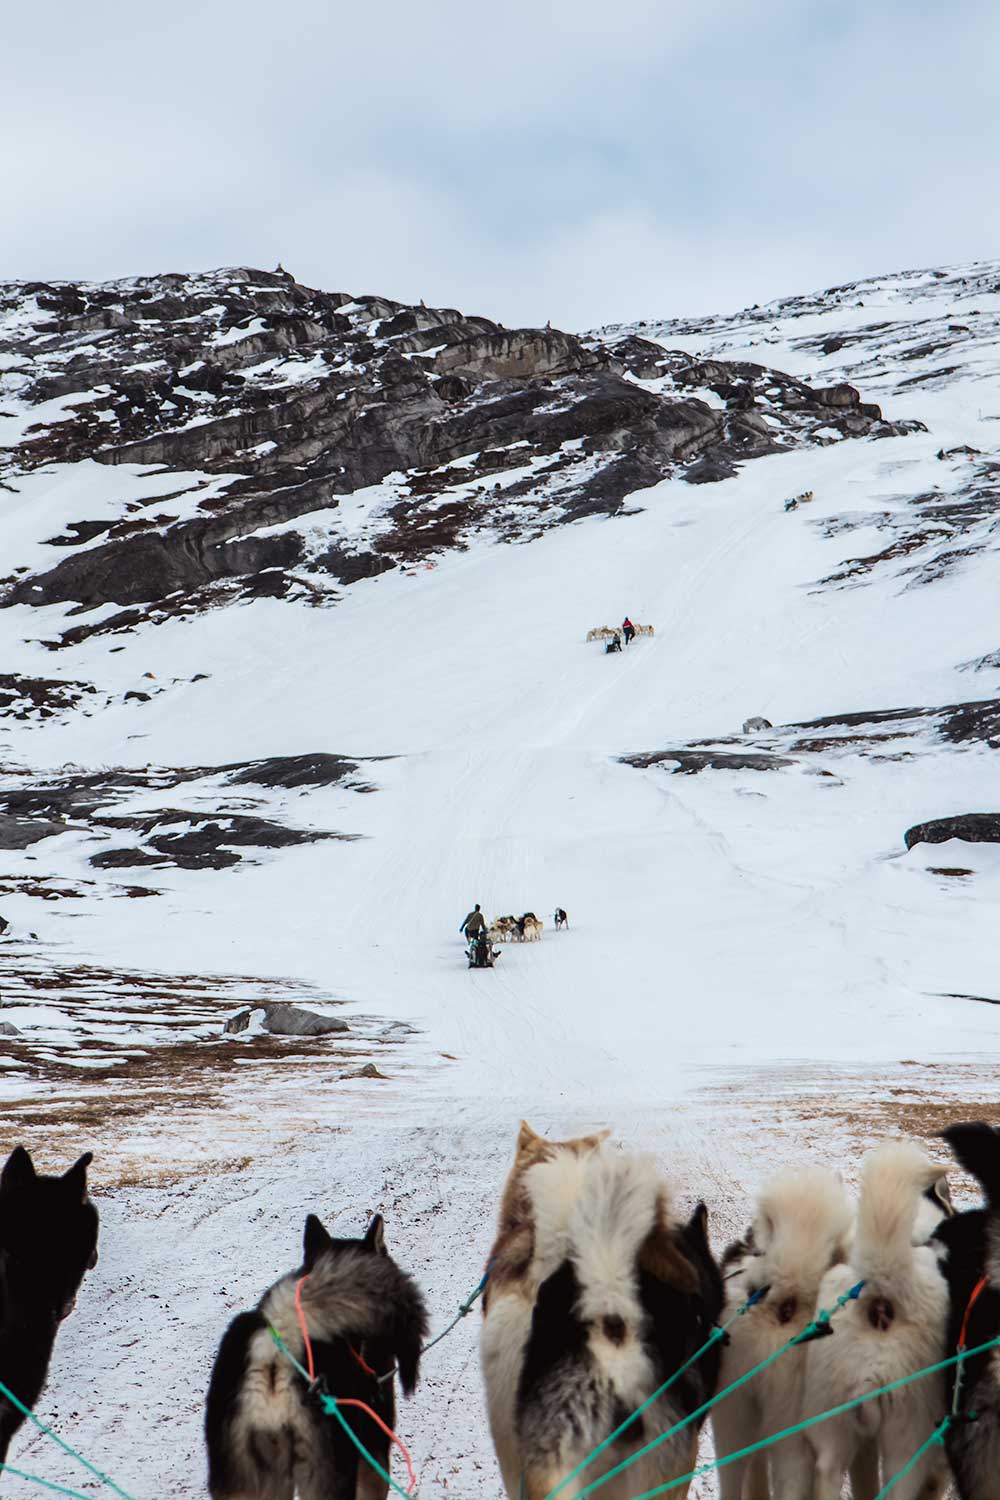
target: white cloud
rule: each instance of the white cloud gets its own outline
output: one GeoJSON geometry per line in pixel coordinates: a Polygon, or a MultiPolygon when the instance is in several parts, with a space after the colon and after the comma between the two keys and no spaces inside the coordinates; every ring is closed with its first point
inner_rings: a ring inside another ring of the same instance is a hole
{"type": "Polygon", "coordinates": [[[921,1],[823,7],[810,0],[777,0],[758,8],[725,0],[626,0],[614,9],[588,0],[512,0],[489,11],[452,0],[378,0],[362,5],[177,0],[169,9],[58,0],[42,29],[37,9],[7,16],[1,73],[7,134],[0,164],[0,275],[97,277],[222,264],[283,262],[305,281],[455,304],[514,323],[549,318],[569,326],[735,305],[881,270],[995,254],[1000,214],[987,190],[997,153],[996,99],[1000,21],[988,5],[960,2],[944,14],[921,1]]]}

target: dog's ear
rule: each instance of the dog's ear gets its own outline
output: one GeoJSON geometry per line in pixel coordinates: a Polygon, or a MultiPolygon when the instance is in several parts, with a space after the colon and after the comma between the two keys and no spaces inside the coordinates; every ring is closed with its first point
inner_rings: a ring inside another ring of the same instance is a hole
{"type": "Polygon", "coordinates": [[[926,1191],[926,1196],[934,1202],[941,1212],[943,1217],[953,1217],[956,1213],[949,1184],[946,1176],[942,1175],[936,1179],[926,1191]]]}
{"type": "Polygon", "coordinates": [[[318,1218],[314,1214],[309,1214],[305,1222],[303,1240],[303,1255],[304,1263],[307,1267],[311,1267],[320,1254],[332,1247],[332,1239],[318,1218]]]}
{"type": "Polygon", "coordinates": [[[368,1251],[381,1255],[387,1255],[384,1227],[384,1221],[381,1215],[375,1214],[364,1237],[364,1248],[368,1251]]]}
{"type": "Polygon", "coordinates": [[[698,1287],[698,1278],[694,1266],[684,1253],[676,1233],[671,1229],[658,1225],[651,1230],[639,1250],[638,1262],[641,1269],[660,1282],[679,1292],[688,1293],[695,1292],[698,1287]]]}
{"type": "Polygon", "coordinates": [[[0,1191],[9,1190],[25,1186],[35,1181],[37,1174],[31,1156],[24,1147],[18,1146],[13,1151],[4,1166],[0,1179],[0,1191]]]}
{"type": "Polygon", "coordinates": [[[591,1151],[596,1150],[611,1136],[612,1132],[611,1128],[605,1128],[581,1138],[581,1143],[586,1149],[591,1151]]]}
{"type": "Polygon", "coordinates": [[[697,1205],[686,1226],[688,1235],[702,1248],[710,1254],[708,1236],[708,1212],[707,1205],[701,1200],[697,1205]]]}
{"type": "Polygon", "coordinates": [[[516,1146],[518,1155],[525,1153],[536,1143],[542,1141],[543,1137],[539,1136],[526,1121],[522,1120],[520,1126],[516,1146]]]}
{"type": "Polygon", "coordinates": [[[77,1202],[85,1202],[88,1196],[87,1181],[87,1170],[93,1159],[92,1152],[85,1152],[63,1175],[61,1181],[77,1202]]]}

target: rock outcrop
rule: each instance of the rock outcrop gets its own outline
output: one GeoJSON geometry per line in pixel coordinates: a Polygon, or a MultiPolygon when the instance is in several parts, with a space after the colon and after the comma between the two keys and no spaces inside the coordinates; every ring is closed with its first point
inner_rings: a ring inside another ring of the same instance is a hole
{"type": "Polygon", "coordinates": [[[15,439],[0,437],[0,482],[16,491],[36,471],[85,461],[122,470],[102,516],[81,512],[45,538],[52,562],[17,566],[0,581],[0,604],[70,604],[84,611],[83,621],[49,644],[56,646],[237,598],[261,595],[331,601],[340,587],[463,545],[479,532],[506,541],[532,537],[544,526],[619,510],[627,495],[674,473],[701,483],[728,476],[744,460],[797,444],[899,432],[849,384],[820,389],[755,363],[694,359],[634,334],[608,342],[551,329],[512,329],[455,311],[308,288],[282,272],[226,270],[200,276],[166,275],[97,285],[18,283],[0,289],[0,414],[14,422],[15,439]],[[86,613],[111,604],[121,608],[92,622],[86,613]]]}

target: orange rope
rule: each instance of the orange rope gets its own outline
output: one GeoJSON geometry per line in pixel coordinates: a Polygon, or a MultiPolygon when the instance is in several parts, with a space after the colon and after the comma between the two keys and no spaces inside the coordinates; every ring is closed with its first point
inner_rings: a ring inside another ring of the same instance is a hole
{"type": "Polygon", "coordinates": [[[373,1379],[378,1380],[379,1378],[376,1371],[369,1365],[360,1352],[348,1343],[347,1347],[355,1360],[362,1370],[373,1379]]]}
{"type": "MultiPolygon", "coordinates": [[[[416,1477],[410,1453],[399,1438],[373,1409],[360,1400],[341,1398],[334,1398],[338,1407],[351,1406],[359,1408],[369,1416],[402,1454],[405,1462],[411,1491],[416,1488],[416,1477]]],[[[306,1365],[311,1383],[315,1381],[315,1366],[312,1348],[301,1300],[302,1288],[309,1275],[305,1275],[296,1282],[295,1305],[306,1354],[306,1365]]],[[[351,1353],[362,1369],[372,1377],[377,1379],[376,1373],[352,1346],[348,1344],[351,1353]]]]}
{"type": "Polygon", "coordinates": [[[979,1297],[988,1284],[989,1278],[985,1273],[976,1285],[971,1294],[964,1316],[958,1343],[958,1349],[963,1352],[966,1347],[967,1329],[969,1319],[974,1306],[979,1297]]]}
{"type": "Polygon", "coordinates": [[[337,1399],[337,1405],[341,1407],[351,1406],[359,1408],[373,1419],[382,1431],[389,1439],[402,1453],[407,1469],[409,1484],[411,1491],[415,1489],[417,1481],[410,1454],[400,1439],[377,1414],[368,1406],[359,1400],[351,1399],[337,1399]]]}
{"type": "Polygon", "coordinates": [[[312,1348],[301,1300],[302,1288],[309,1275],[305,1275],[297,1281],[295,1292],[295,1305],[299,1323],[304,1342],[307,1366],[310,1382],[315,1381],[315,1368],[312,1348]]]}

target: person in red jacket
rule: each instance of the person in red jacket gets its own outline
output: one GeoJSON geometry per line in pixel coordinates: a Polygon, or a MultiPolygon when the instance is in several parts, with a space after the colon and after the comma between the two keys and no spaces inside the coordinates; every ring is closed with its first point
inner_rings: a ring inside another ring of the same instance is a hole
{"type": "Polygon", "coordinates": [[[630,644],[631,640],[636,634],[635,628],[628,616],[626,616],[622,624],[622,628],[626,646],[630,644]]]}

